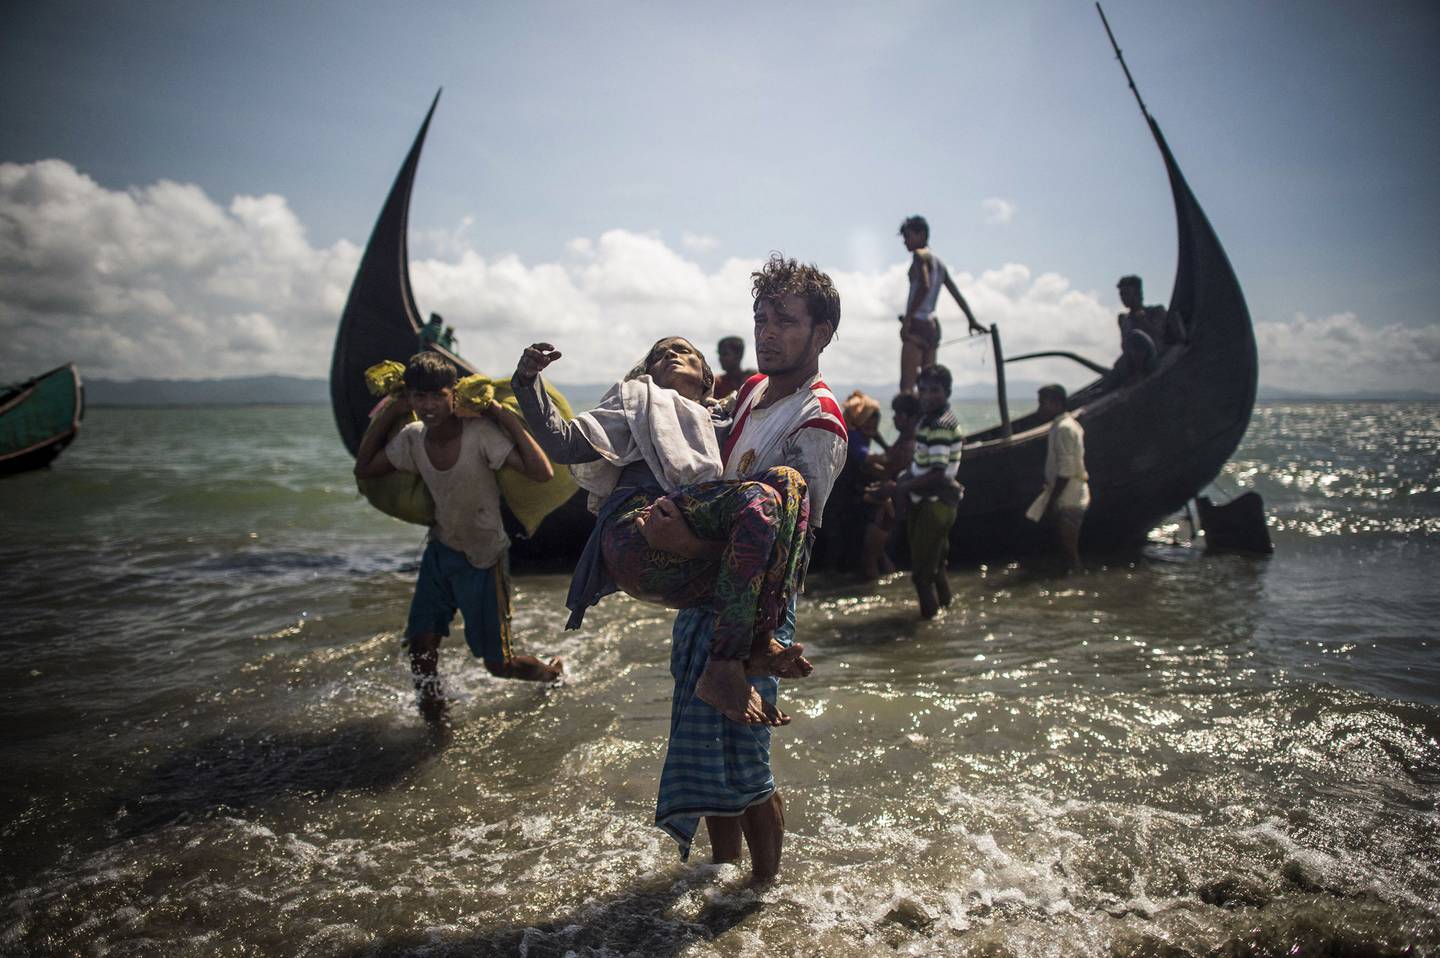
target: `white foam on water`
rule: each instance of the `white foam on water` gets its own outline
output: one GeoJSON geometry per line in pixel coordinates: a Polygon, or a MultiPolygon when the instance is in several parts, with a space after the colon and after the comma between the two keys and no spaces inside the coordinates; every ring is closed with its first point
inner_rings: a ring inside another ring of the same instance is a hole
{"type": "Polygon", "coordinates": [[[297,954],[300,958],[311,956],[333,955],[359,949],[370,943],[373,937],[358,925],[347,923],[324,925],[303,942],[297,954]]]}
{"type": "MultiPolygon", "coordinates": [[[[267,827],[247,820],[230,817],[226,817],[219,820],[224,824],[230,826],[239,836],[257,838],[272,841],[277,839],[276,834],[267,827]]],[[[197,842],[206,840],[204,836],[197,836],[197,842]]]]}
{"type": "Polygon", "coordinates": [[[554,821],[551,816],[543,814],[521,818],[518,823],[521,837],[528,842],[533,843],[552,837],[554,830],[554,821]]]}

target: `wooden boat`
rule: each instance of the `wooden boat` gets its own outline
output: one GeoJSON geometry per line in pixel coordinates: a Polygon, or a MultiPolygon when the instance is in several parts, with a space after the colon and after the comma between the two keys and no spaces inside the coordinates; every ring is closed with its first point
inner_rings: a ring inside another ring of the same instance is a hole
{"type": "MultiPolygon", "coordinates": [[[[1258,362],[1251,320],[1238,280],[1214,231],[1190,189],[1158,126],[1140,101],[1141,109],[1167,170],[1177,218],[1179,260],[1169,308],[1184,317],[1189,341],[1166,350],[1154,372],[1121,385],[1104,376],[1074,394],[1068,405],[1085,430],[1092,499],[1083,530],[1083,548],[1104,550],[1139,543],[1158,522],[1180,509],[1215,478],[1244,435],[1254,403],[1258,362]]],[[[422,145],[436,106],[433,102],[375,226],[342,316],[331,372],[332,403],[343,440],[354,454],[374,403],[363,387],[363,369],[382,360],[411,354],[420,324],[408,277],[406,230],[410,193],[422,145]]],[[[1001,376],[1002,424],[968,436],[960,476],[966,491],[952,535],[952,557],[997,557],[1052,549],[1051,532],[1023,518],[1041,486],[1048,426],[1036,413],[1009,422],[1001,376]]],[[[520,566],[543,563],[562,567],[578,555],[593,523],[579,494],[545,521],[530,540],[516,540],[511,557],[520,566]]],[[[827,538],[858,541],[841,531],[858,512],[853,501],[837,494],[827,508],[827,538]]],[[[835,566],[839,550],[821,544],[816,564],[835,566]]],[[[463,370],[475,371],[458,356],[451,356],[463,370]]]]}
{"type": "Polygon", "coordinates": [[[78,433],[84,410],[83,385],[74,364],[66,364],[25,382],[4,388],[0,393],[0,475],[12,474],[47,466],[72,442],[78,433]]]}

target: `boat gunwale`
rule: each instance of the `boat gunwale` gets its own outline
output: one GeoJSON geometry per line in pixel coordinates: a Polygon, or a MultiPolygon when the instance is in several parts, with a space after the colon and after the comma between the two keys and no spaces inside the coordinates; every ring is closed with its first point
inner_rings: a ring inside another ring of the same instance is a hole
{"type": "Polygon", "coordinates": [[[8,453],[0,454],[0,462],[5,462],[50,446],[58,442],[67,443],[73,440],[78,433],[78,426],[73,426],[65,432],[53,435],[37,443],[20,450],[8,453]]]}
{"type": "MultiPolygon", "coordinates": [[[[1154,370],[1137,380],[1103,392],[1087,402],[1066,410],[1084,425],[1088,423],[1093,424],[1097,418],[1130,400],[1131,396],[1157,379],[1171,375],[1193,352],[1195,344],[1186,342],[1176,349],[1168,350],[1154,370]]],[[[978,455],[993,454],[1032,441],[1049,430],[1049,420],[1007,437],[998,437],[971,442],[968,437],[962,447],[966,455],[978,455]]],[[[970,435],[978,436],[1002,428],[997,422],[970,435]]],[[[1093,382],[1075,391],[1077,395],[1094,386],[1093,382]]]]}
{"type": "Polygon", "coordinates": [[[39,382],[38,378],[24,386],[12,397],[0,406],[0,416],[2,416],[17,406],[26,401],[34,394],[39,382]]]}

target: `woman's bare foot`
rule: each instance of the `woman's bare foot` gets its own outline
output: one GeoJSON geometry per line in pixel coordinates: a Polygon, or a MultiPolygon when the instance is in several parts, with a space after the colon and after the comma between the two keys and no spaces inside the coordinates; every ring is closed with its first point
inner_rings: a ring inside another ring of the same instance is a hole
{"type": "Polygon", "coordinates": [[[789,717],[764,701],[746,679],[744,664],[741,660],[712,659],[708,661],[696,686],[696,696],[719,711],[728,719],[744,724],[782,725],[790,721],[789,717]]]}
{"type": "Polygon", "coordinates": [[[798,643],[787,647],[780,644],[772,635],[768,641],[768,647],[764,652],[758,653],[753,649],[750,657],[746,662],[746,674],[752,676],[773,676],[787,678],[805,678],[813,672],[813,665],[803,656],[804,646],[798,643]]]}
{"type": "Polygon", "coordinates": [[[762,705],[765,717],[765,724],[774,727],[784,726],[790,724],[792,720],[790,716],[762,699],[762,705]]]}

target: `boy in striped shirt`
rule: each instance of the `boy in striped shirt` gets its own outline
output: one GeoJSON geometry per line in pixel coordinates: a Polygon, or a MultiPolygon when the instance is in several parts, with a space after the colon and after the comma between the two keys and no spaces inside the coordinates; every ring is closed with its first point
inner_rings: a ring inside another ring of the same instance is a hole
{"type": "Polygon", "coordinates": [[[916,432],[914,453],[910,470],[896,482],[897,499],[908,499],[907,528],[914,582],[922,617],[930,619],[950,603],[952,597],[946,572],[950,534],[963,490],[957,480],[963,444],[963,432],[949,405],[952,383],[951,372],[944,365],[930,365],[922,369],[917,381],[921,420],[916,432]]]}

